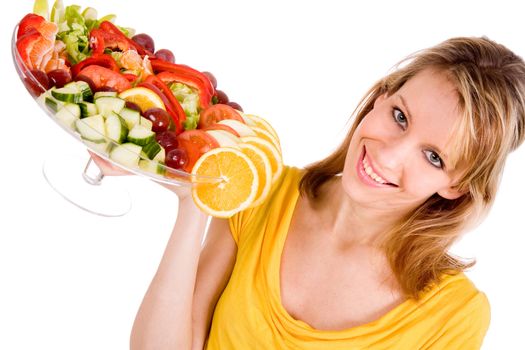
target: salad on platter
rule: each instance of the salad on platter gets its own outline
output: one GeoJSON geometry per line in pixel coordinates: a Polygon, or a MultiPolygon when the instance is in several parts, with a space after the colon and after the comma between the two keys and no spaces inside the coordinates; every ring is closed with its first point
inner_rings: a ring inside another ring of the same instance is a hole
{"type": "Polygon", "coordinates": [[[246,114],[238,104],[230,101],[225,93],[217,88],[217,81],[213,75],[176,62],[171,49],[156,49],[153,38],[145,33],[136,34],[134,29],[117,25],[115,15],[98,16],[97,11],[90,7],[83,9],[77,5],[64,6],[62,0],[56,0],[50,11],[46,0],[36,0],[33,11],[22,18],[13,33],[12,50],[15,66],[26,88],[53,120],[87,146],[89,150],[127,170],[165,182],[177,184],[192,184],[192,193],[195,203],[208,214],[219,217],[229,217],[241,210],[261,204],[269,193],[271,185],[279,178],[283,168],[282,155],[277,133],[265,119],[252,114],[246,114]]]}

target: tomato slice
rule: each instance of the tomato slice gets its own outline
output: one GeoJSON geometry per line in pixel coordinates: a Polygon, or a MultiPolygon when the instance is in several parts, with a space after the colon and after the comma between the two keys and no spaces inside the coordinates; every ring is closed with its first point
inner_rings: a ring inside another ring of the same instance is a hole
{"type": "Polygon", "coordinates": [[[188,162],[183,168],[183,170],[190,173],[194,165],[201,155],[215,148],[219,147],[219,143],[209,134],[202,130],[186,130],[177,136],[177,140],[180,148],[184,149],[186,151],[188,158],[188,162]]]}
{"type": "Polygon", "coordinates": [[[204,129],[205,130],[223,130],[229,132],[234,135],[238,137],[240,137],[240,135],[234,129],[229,126],[221,124],[216,123],[214,124],[213,124],[204,129]]]}
{"type": "Polygon", "coordinates": [[[208,127],[213,124],[225,119],[230,119],[237,120],[244,123],[242,116],[233,108],[227,105],[223,104],[217,104],[209,107],[201,112],[198,125],[198,128],[203,129],[208,127]]]}
{"type": "Polygon", "coordinates": [[[92,89],[96,91],[103,87],[110,87],[114,89],[119,93],[132,87],[128,79],[120,73],[104,67],[96,65],[89,65],[81,70],[78,74],[77,80],[83,80],[84,77],[89,79],[94,86],[91,86],[92,89]]]}

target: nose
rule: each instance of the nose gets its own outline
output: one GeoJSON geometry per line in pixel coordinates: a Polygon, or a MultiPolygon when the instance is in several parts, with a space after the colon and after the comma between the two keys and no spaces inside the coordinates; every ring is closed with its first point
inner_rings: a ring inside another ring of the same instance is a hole
{"type": "Polygon", "coordinates": [[[414,146],[409,138],[397,138],[399,139],[392,140],[382,145],[382,147],[378,149],[378,153],[374,156],[384,172],[388,172],[385,176],[389,175],[399,180],[402,176],[404,169],[413,158],[414,156],[414,146]]]}

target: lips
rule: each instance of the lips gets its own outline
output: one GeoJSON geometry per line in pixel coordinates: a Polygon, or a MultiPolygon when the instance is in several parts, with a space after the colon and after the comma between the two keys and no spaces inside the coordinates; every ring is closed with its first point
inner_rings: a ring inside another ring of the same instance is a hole
{"type": "Polygon", "coordinates": [[[397,185],[389,181],[375,168],[374,169],[373,163],[367,154],[365,146],[363,148],[362,154],[358,162],[358,173],[361,179],[368,184],[377,187],[382,187],[386,186],[393,187],[397,187],[397,185]]]}

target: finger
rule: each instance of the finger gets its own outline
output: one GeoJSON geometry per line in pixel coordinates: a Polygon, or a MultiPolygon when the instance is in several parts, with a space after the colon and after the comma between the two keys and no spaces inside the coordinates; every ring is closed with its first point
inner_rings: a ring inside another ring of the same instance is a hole
{"type": "Polygon", "coordinates": [[[185,198],[191,195],[192,185],[191,183],[178,185],[170,184],[169,184],[162,182],[155,181],[155,182],[173,192],[181,199],[185,198]]]}

